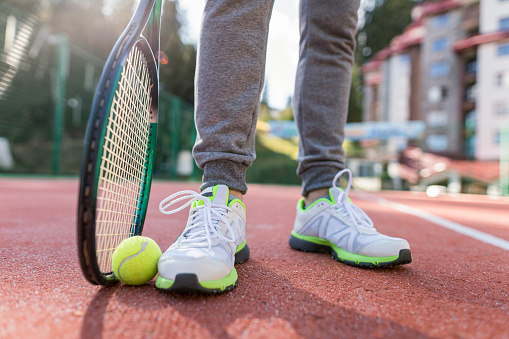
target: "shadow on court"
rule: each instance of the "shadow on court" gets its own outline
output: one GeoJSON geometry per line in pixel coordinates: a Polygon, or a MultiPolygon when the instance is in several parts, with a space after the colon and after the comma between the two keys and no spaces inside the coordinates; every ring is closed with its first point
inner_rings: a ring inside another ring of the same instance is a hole
{"type": "MultiPolygon", "coordinates": [[[[425,338],[428,337],[415,329],[385,319],[364,315],[352,309],[335,305],[293,284],[256,260],[250,260],[238,268],[240,283],[232,292],[218,295],[189,295],[169,293],[157,290],[152,282],[148,285],[137,287],[120,285],[110,288],[101,288],[95,296],[87,309],[81,331],[81,338],[103,338],[102,334],[107,332],[108,336],[129,333],[144,337],[182,337],[253,338],[302,337],[306,338],[359,337],[391,338],[398,337],[425,338]],[[121,316],[110,316],[107,310],[124,309],[121,316]]],[[[384,270],[398,276],[405,269],[397,268],[384,270]]],[[[320,278],[313,274],[312,284],[317,285],[321,283],[320,278]]],[[[337,295],[338,300],[349,297],[344,295],[337,295]]]]}

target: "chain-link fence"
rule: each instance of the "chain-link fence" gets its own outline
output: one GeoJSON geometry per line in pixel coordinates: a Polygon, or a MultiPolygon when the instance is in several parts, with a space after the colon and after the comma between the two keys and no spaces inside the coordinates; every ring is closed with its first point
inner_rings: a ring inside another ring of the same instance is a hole
{"type": "MultiPolygon", "coordinates": [[[[70,41],[65,35],[55,32],[40,22],[36,14],[32,14],[4,5],[0,5],[0,173],[48,174],[53,175],[74,175],[79,173],[84,135],[96,85],[105,60],[70,41]]],[[[155,169],[155,175],[161,177],[191,177],[197,174],[190,152],[195,138],[193,107],[167,92],[161,91],[160,102],[158,144],[155,169]]]]}

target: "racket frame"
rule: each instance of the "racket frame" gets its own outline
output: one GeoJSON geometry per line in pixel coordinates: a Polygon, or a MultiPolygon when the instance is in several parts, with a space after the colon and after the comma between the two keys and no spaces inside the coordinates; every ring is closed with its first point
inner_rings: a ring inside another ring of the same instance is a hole
{"type": "Polygon", "coordinates": [[[141,0],[134,14],[126,28],[115,44],[106,62],[97,86],[87,127],[85,138],[80,178],[78,213],[78,254],[81,268],[86,279],[93,284],[106,286],[116,284],[118,281],[112,272],[106,273],[101,273],[98,265],[96,251],[96,204],[102,152],[108,117],[117,84],[124,65],[131,50],[136,46],[140,48],[147,59],[148,67],[153,82],[151,90],[151,97],[149,143],[145,184],[141,191],[140,212],[139,217],[134,220],[135,229],[131,231],[131,235],[138,235],[142,233],[149,198],[153,168],[157,129],[159,86],[159,63],[151,49],[158,51],[159,47],[160,23],[162,8],[162,0],[141,0]],[[148,40],[141,36],[148,22],[148,40]]]}

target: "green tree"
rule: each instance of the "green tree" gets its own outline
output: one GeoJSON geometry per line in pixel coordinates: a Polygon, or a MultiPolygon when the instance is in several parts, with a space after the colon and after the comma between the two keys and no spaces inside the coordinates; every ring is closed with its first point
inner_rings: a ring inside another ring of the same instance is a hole
{"type": "Polygon", "coordinates": [[[353,67],[352,72],[352,80],[349,101],[349,110],[347,120],[347,122],[362,122],[363,100],[363,84],[362,75],[361,75],[359,66],[356,62],[353,67]]]}
{"type": "Polygon", "coordinates": [[[179,16],[178,7],[178,3],[174,1],[166,1],[164,5],[164,10],[162,19],[161,36],[161,50],[167,55],[169,63],[165,65],[161,65],[160,74],[160,79],[162,88],[180,97],[185,101],[192,104],[194,101],[194,78],[196,63],[196,49],[194,45],[182,43],[181,34],[182,23],[179,16]]]}
{"type": "Polygon", "coordinates": [[[401,34],[411,21],[411,12],[414,6],[421,1],[413,0],[372,0],[371,5],[365,12],[363,25],[359,30],[357,36],[357,51],[356,58],[361,64],[368,60],[374,55],[389,45],[392,39],[397,35],[401,34]]]}
{"type": "Polygon", "coordinates": [[[292,104],[292,97],[288,97],[287,102],[286,108],[280,113],[280,118],[279,120],[291,121],[294,120],[294,114],[292,104]]]}
{"type": "MultiPolygon", "coordinates": [[[[62,0],[58,2],[54,1],[44,7],[40,14],[42,20],[50,27],[53,34],[67,33],[72,44],[77,45],[105,60],[119,36],[125,28],[136,8],[136,0],[84,0],[80,1],[62,0]]],[[[161,50],[167,55],[169,63],[161,64],[160,75],[161,88],[166,90],[190,103],[194,103],[194,73],[196,62],[196,48],[192,45],[184,44],[181,39],[181,22],[176,1],[164,1],[164,6],[161,30],[161,50]]]]}
{"type": "Polygon", "coordinates": [[[421,0],[368,0],[368,5],[365,9],[364,20],[364,24],[359,28],[356,39],[357,45],[355,56],[355,64],[352,74],[352,83],[349,101],[349,109],[348,122],[358,122],[362,121],[363,86],[363,80],[360,68],[363,64],[373,57],[376,53],[389,46],[392,39],[396,36],[404,32],[404,30],[411,22],[411,12],[413,8],[421,0]]]}

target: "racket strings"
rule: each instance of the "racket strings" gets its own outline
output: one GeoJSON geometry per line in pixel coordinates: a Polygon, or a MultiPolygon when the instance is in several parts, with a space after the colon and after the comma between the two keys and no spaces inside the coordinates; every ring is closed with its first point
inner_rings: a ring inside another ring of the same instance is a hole
{"type": "Polygon", "coordinates": [[[111,256],[114,250],[121,241],[134,234],[140,213],[140,207],[146,175],[150,124],[151,90],[152,82],[145,57],[139,48],[135,47],[131,51],[122,70],[112,103],[108,119],[99,176],[96,213],[96,253],[100,271],[104,273],[111,273],[111,256]]]}

